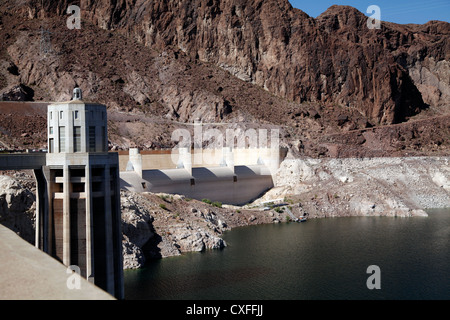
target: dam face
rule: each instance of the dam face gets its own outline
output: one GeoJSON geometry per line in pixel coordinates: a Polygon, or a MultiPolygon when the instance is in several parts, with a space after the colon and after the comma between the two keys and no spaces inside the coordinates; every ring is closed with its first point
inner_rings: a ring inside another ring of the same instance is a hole
{"type": "Polygon", "coordinates": [[[169,151],[145,152],[141,153],[136,149],[130,149],[129,155],[119,155],[121,189],[137,192],[147,192],[181,194],[198,200],[207,199],[233,205],[243,205],[257,198],[263,193],[273,187],[273,176],[278,168],[280,161],[285,155],[285,149],[257,148],[223,148],[223,150],[201,150],[208,155],[206,159],[216,159],[201,166],[192,166],[195,155],[191,150],[180,148],[175,154],[169,151]],[[220,155],[212,155],[213,152],[220,155]]]}

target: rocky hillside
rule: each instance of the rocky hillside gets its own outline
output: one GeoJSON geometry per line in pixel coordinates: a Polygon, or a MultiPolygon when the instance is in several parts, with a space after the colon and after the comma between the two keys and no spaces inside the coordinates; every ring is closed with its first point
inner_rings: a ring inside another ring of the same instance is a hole
{"type": "MultiPolygon", "coordinates": [[[[81,2],[82,17],[102,29],[117,31],[151,48],[163,49],[170,47],[183,52],[193,59],[213,63],[245,81],[254,83],[276,95],[296,102],[311,101],[330,102],[357,108],[376,123],[388,123],[399,122],[428,105],[448,104],[450,96],[449,77],[450,43],[449,38],[450,28],[448,23],[433,21],[421,26],[403,26],[384,22],[380,30],[366,28],[367,17],[352,7],[334,6],[315,19],[292,7],[287,0],[255,0],[249,1],[235,0],[219,1],[205,0],[168,2],[164,1],[100,1],[81,2]]],[[[69,1],[43,1],[44,8],[39,7],[40,1],[29,1],[27,14],[35,19],[46,12],[64,14],[69,1]]]]}
{"type": "Polygon", "coordinates": [[[120,1],[108,6],[102,1],[93,2],[86,8],[91,13],[91,21],[106,29],[115,29],[135,38],[146,45],[161,48],[172,46],[201,61],[211,62],[241,79],[255,84],[278,96],[297,102],[308,101],[337,104],[357,109],[376,124],[400,122],[429,105],[447,105],[450,97],[449,76],[450,28],[448,23],[431,22],[423,26],[406,26],[384,23],[381,30],[371,30],[366,27],[367,17],[352,7],[333,6],[315,20],[301,11],[292,8],[287,0],[255,1],[230,0],[226,1],[191,1],[165,2],[151,1],[133,7],[129,1],[120,1]]]}
{"type": "MultiPolygon", "coordinates": [[[[228,122],[244,126],[269,124],[281,126],[283,143],[300,149],[307,156],[358,156],[370,151],[372,155],[440,154],[444,153],[449,144],[450,62],[450,23],[431,21],[424,25],[400,25],[384,22],[381,29],[367,29],[365,15],[351,7],[334,6],[315,19],[291,6],[287,0],[260,0],[130,1],[80,1],[82,25],[80,30],[70,30],[66,25],[68,5],[77,2],[40,0],[17,1],[5,0],[0,5],[0,39],[3,44],[0,53],[0,95],[3,100],[59,101],[68,99],[75,84],[82,88],[86,99],[106,103],[110,111],[110,140],[121,149],[136,145],[146,148],[170,146],[170,130],[199,118],[206,122],[228,122]],[[386,128],[388,139],[384,134],[361,137],[361,129],[394,125],[386,128]]],[[[12,134],[8,128],[0,128],[4,135],[12,134]]]]}

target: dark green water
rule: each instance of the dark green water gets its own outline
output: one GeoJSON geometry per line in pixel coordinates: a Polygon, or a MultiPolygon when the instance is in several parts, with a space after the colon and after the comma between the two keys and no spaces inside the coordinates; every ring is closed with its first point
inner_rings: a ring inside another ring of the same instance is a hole
{"type": "Polygon", "coordinates": [[[223,236],[229,246],[223,250],[194,253],[155,261],[142,270],[125,270],[125,299],[159,299],[228,300],[243,299],[248,300],[263,299],[267,300],[338,299],[450,299],[450,209],[439,210],[428,210],[429,217],[402,218],[382,217],[359,217],[316,219],[301,223],[265,225],[237,228],[223,236]],[[368,290],[366,282],[371,275],[366,272],[370,265],[379,265],[381,289],[368,290]]]}

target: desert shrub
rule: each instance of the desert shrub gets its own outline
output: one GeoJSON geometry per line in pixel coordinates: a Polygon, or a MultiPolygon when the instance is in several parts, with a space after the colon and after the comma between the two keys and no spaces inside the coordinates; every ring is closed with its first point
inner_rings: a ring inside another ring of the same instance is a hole
{"type": "Polygon", "coordinates": [[[214,206],[220,208],[222,207],[222,203],[218,201],[216,201],[211,204],[214,206]]]}
{"type": "Polygon", "coordinates": [[[204,198],[206,199],[202,199],[202,202],[209,204],[212,204],[212,201],[208,199],[204,198]]]}

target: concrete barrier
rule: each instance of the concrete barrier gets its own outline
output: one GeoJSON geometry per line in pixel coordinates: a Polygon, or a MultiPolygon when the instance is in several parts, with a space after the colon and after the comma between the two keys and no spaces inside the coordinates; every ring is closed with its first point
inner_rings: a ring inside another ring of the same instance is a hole
{"type": "Polygon", "coordinates": [[[16,300],[114,300],[115,298],[83,278],[79,277],[79,281],[71,281],[72,273],[67,273],[68,268],[47,254],[33,246],[9,229],[0,224],[0,300],[7,300],[11,299],[16,300]]]}
{"type": "Polygon", "coordinates": [[[273,182],[270,170],[265,165],[255,165],[251,166],[234,166],[234,171],[228,167],[196,168],[192,168],[192,175],[189,171],[182,169],[152,170],[147,170],[143,171],[142,179],[136,172],[120,172],[121,188],[131,191],[138,192],[169,193],[186,195],[184,196],[200,200],[207,199],[233,205],[243,205],[257,198],[263,193],[273,187],[273,182]]]}

